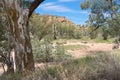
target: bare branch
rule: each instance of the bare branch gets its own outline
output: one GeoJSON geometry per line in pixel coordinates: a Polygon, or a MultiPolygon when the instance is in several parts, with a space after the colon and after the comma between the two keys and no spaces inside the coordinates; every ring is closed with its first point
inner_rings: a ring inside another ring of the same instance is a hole
{"type": "Polygon", "coordinates": [[[34,0],[34,1],[31,5],[29,9],[29,13],[28,17],[29,19],[35,9],[45,0],[34,0]]]}
{"type": "Polygon", "coordinates": [[[99,28],[101,25],[97,23],[97,25],[95,25],[96,28],[92,30],[89,34],[91,34],[98,29],[99,29],[99,28]]]}
{"type": "Polygon", "coordinates": [[[97,26],[96,28],[92,30],[89,34],[90,34],[97,30],[100,26],[97,26]]]}

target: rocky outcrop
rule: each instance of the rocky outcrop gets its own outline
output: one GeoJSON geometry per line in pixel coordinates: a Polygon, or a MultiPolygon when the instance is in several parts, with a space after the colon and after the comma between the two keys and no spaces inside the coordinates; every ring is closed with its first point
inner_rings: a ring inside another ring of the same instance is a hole
{"type": "Polygon", "coordinates": [[[42,15],[47,18],[48,18],[48,22],[57,22],[69,24],[76,25],[71,21],[66,18],[67,17],[58,16],[46,15],[42,15]]]}

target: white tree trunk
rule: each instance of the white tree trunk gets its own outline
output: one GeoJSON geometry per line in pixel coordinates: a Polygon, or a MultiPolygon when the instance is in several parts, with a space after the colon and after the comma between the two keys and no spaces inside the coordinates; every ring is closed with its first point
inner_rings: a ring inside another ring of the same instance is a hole
{"type": "Polygon", "coordinates": [[[29,32],[28,29],[28,20],[29,10],[27,9],[23,9],[22,1],[24,0],[3,0],[4,8],[8,17],[9,22],[10,26],[10,32],[11,32],[14,43],[15,54],[16,60],[16,70],[18,70],[18,72],[25,72],[27,73],[29,71],[34,71],[34,63],[32,49],[31,45],[29,32]]]}

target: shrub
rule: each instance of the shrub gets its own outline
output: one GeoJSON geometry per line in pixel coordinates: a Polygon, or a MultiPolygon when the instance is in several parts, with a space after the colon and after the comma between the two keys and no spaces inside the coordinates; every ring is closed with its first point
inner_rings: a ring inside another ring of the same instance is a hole
{"type": "Polygon", "coordinates": [[[0,76],[0,80],[22,80],[22,75],[17,73],[14,74],[14,73],[10,74],[2,74],[4,75],[0,76]]]}
{"type": "Polygon", "coordinates": [[[32,41],[33,49],[34,57],[36,61],[45,62],[61,61],[66,59],[70,57],[72,57],[66,53],[63,47],[57,44],[51,43],[51,41],[47,38],[46,38],[41,42],[37,40],[33,41],[35,40],[32,41]]]}
{"type": "Polygon", "coordinates": [[[90,80],[120,80],[120,75],[119,77],[120,73],[120,61],[119,57],[115,56],[117,55],[111,54],[101,54],[97,56],[96,55],[95,61],[93,63],[93,70],[92,68],[89,72],[88,71],[89,75],[87,80],[89,79],[90,80]]]}

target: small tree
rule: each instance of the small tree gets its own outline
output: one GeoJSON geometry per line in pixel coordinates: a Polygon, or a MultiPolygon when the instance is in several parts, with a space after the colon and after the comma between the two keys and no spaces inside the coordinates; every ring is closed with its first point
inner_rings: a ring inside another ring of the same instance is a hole
{"type": "Polygon", "coordinates": [[[48,17],[49,16],[45,15],[42,16],[38,14],[34,14],[34,16],[33,14],[30,20],[30,28],[29,26],[30,30],[30,33],[31,31],[32,35],[36,37],[40,40],[46,36],[48,35],[52,36],[52,23],[50,22],[48,22],[48,17]],[[43,27],[44,25],[44,29],[43,27]]]}

